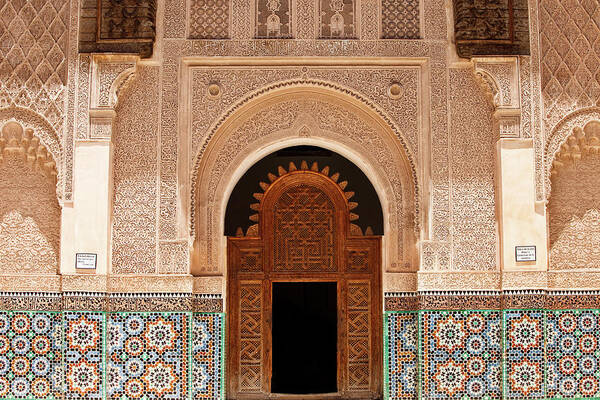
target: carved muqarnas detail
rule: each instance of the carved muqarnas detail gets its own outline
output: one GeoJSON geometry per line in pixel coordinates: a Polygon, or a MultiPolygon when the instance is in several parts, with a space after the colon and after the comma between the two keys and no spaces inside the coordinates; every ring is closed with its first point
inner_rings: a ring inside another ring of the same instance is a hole
{"type": "Polygon", "coordinates": [[[582,156],[591,155],[596,155],[600,154],[600,121],[591,121],[582,128],[578,127],[574,128],[572,133],[558,151],[552,164],[551,174],[556,175],[561,167],[581,160],[582,156]]]}
{"type": "Polygon", "coordinates": [[[600,268],[600,188],[598,184],[598,171],[600,167],[600,121],[590,121],[583,128],[576,127],[556,154],[552,166],[552,192],[549,204],[550,226],[550,269],[600,268]]]}
{"type": "Polygon", "coordinates": [[[56,163],[48,152],[45,146],[41,145],[39,138],[35,137],[33,129],[29,128],[24,130],[21,125],[15,122],[9,122],[3,126],[0,138],[0,163],[6,158],[13,156],[20,157],[32,167],[38,167],[41,172],[51,179],[54,184],[56,183],[57,175],[56,163]]]}
{"type": "Polygon", "coordinates": [[[18,122],[8,122],[2,128],[0,139],[0,273],[55,273],[58,265],[58,258],[60,231],[60,208],[56,196],[56,181],[57,173],[55,161],[38,139],[32,129],[24,129],[18,122]]]}

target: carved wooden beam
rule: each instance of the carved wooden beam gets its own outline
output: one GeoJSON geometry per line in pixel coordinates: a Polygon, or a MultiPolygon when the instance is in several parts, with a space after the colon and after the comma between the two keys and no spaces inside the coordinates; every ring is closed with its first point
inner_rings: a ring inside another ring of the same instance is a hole
{"type": "Polygon", "coordinates": [[[99,53],[104,52],[137,54],[144,58],[152,55],[153,46],[156,34],[156,0],[86,0],[81,2],[79,51],[83,53],[99,53]]]}
{"type": "Polygon", "coordinates": [[[529,55],[529,25],[527,0],[454,0],[454,19],[456,46],[459,56],[467,58],[475,56],[502,55],[529,55]]]}

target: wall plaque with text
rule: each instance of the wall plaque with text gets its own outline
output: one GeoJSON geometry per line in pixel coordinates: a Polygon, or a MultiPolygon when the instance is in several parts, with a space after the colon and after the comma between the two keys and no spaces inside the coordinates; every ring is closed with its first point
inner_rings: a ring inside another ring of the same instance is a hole
{"type": "Polygon", "coordinates": [[[76,269],[96,269],[97,261],[97,254],[89,253],[76,253],[76,269]]]}
{"type": "Polygon", "coordinates": [[[536,262],[536,246],[515,246],[515,252],[516,262],[536,262]]]}

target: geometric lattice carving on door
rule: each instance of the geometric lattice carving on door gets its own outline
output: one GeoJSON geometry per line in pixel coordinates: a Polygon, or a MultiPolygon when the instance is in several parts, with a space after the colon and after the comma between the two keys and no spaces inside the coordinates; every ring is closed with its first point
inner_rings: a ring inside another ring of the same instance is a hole
{"type": "Polygon", "coordinates": [[[272,360],[272,286],[274,281],[294,282],[311,281],[336,282],[338,289],[338,329],[337,396],[331,398],[354,398],[375,399],[381,396],[381,287],[380,261],[381,237],[373,237],[370,229],[365,230],[366,236],[353,222],[359,218],[352,210],[358,205],[350,200],[355,194],[346,190],[347,182],[339,182],[339,173],[330,174],[328,166],[321,170],[315,162],[309,167],[308,163],[302,162],[299,169],[292,162],[287,169],[279,166],[277,174],[268,174],[269,183],[260,182],[261,192],[253,194],[258,201],[250,207],[257,213],[249,217],[254,223],[245,234],[240,227],[237,237],[228,237],[228,269],[229,364],[230,378],[228,398],[260,399],[267,398],[271,392],[272,360]]]}
{"type": "Polygon", "coordinates": [[[251,248],[249,249],[240,249],[240,272],[261,272],[263,267],[263,255],[262,248],[251,248]]]}
{"type": "Polygon", "coordinates": [[[300,185],[291,188],[284,193],[275,204],[274,215],[274,261],[273,270],[280,272],[326,271],[331,272],[336,270],[336,244],[334,239],[337,233],[337,228],[335,218],[335,209],[329,197],[321,190],[313,186],[300,185]]]}
{"type": "MultiPolygon", "coordinates": [[[[307,175],[308,178],[319,176],[325,177],[329,183],[340,191],[346,200],[346,208],[347,217],[345,222],[349,222],[348,228],[350,236],[362,236],[363,232],[360,227],[352,222],[358,220],[359,216],[351,211],[358,207],[358,203],[351,201],[355,194],[353,191],[346,191],[347,181],[338,182],[341,175],[337,172],[330,175],[330,170],[329,165],[321,169],[316,161],[310,167],[306,161],[302,161],[299,170],[293,162],[290,162],[287,170],[281,166],[278,167],[277,175],[269,172],[268,177],[269,183],[261,182],[259,184],[263,192],[254,193],[254,197],[260,202],[251,205],[250,208],[257,213],[250,216],[250,220],[256,223],[249,227],[245,235],[247,237],[257,237],[261,235],[259,221],[265,217],[260,215],[260,210],[263,208],[262,203],[266,192],[271,186],[275,185],[282,180],[285,180],[299,171],[310,171],[312,175],[307,175]]],[[[366,227],[364,235],[372,235],[372,231],[371,227],[366,227]]],[[[237,230],[243,234],[238,236],[244,236],[241,227],[237,230]]],[[[292,197],[295,194],[291,193],[292,197]]]]}
{"type": "Polygon", "coordinates": [[[370,386],[370,379],[371,375],[370,366],[371,344],[370,327],[370,309],[371,305],[370,296],[371,291],[369,281],[360,281],[358,282],[348,282],[347,317],[347,337],[348,361],[347,365],[348,373],[348,388],[351,390],[368,390],[370,386]]]}
{"type": "Polygon", "coordinates": [[[240,307],[241,315],[239,324],[240,340],[240,350],[239,354],[240,369],[239,390],[241,393],[248,392],[260,392],[262,388],[262,290],[261,283],[240,283],[240,307]]]}

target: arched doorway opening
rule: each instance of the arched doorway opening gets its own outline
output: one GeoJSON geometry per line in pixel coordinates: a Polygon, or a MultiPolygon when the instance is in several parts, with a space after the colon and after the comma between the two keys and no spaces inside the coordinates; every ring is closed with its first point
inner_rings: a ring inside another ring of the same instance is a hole
{"type": "Polygon", "coordinates": [[[382,263],[387,272],[415,272],[418,264],[418,255],[415,238],[419,230],[425,230],[422,196],[418,183],[421,175],[415,163],[416,155],[408,144],[404,134],[395,126],[388,117],[358,93],[321,81],[289,81],[266,87],[242,100],[198,141],[188,187],[181,188],[189,198],[189,230],[195,241],[191,250],[191,273],[195,276],[209,276],[226,274],[226,241],[224,237],[224,216],[229,198],[235,185],[252,165],[273,152],[292,146],[308,144],[331,150],[350,160],[363,171],[375,188],[383,211],[385,234],[383,240],[382,263]]]}
{"type": "Polygon", "coordinates": [[[228,310],[228,398],[280,398],[290,395],[319,398],[354,398],[375,399],[381,396],[382,375],[381,310],[381,236],[383,232],[382,211],[376,194],[358,168],[337,154],[321,149],[302,146],[284,150],[265,158],[247,172],[236,187],[245,187],[261,167],[271,169],[263,175],[264,180],[255,182],[254,202],[249,204],[251,225],[242,224],[232,232],[233,221],[238,214],[234,203],[244,203],[243,191],[234,189],[228,205],[225,224],[228,237],[227,306],[228,310]],[[361,206],[369,216],[363,219],[358,213],[360,203],[356,198],[371,199],[361,206]],[[340,171],[322,163],[328,153],[332,162],[340,171]],[[366,192],[373,191],[374,199],[368,193],[357,195],[359,188],[366,192]],[[355,176],[358,183],[353,187],[350,183],[355,176]],[[282,163],[273,169],[276,160],[282,163]]]}

